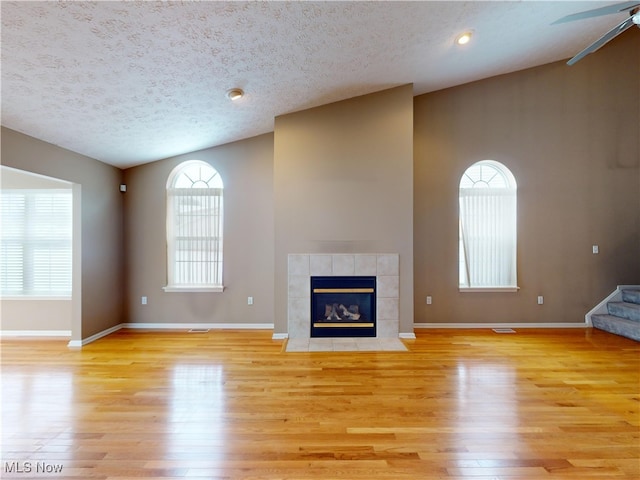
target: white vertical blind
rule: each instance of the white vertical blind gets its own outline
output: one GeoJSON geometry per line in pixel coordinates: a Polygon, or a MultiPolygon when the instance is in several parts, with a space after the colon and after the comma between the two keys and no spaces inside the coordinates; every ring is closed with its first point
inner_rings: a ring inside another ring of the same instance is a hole
{"type": "Polygon", "coordinates": [[[0,289],[3,296],[71,296],[72,282],[72,194],[70,190],[3,190],[1,197],[1,212],[2,244],[0,250],[0,289]]]}
{"type": "Polygon", "coordinates": [[[472,165],[464,174],[460,184],[459,196],[460,214],[459,238],[460,262],[460,286],[472,288],[510,287],[517,288],[516,254],[517,250],[517,193],[515,180],[509,170],[498,162],[484,161],[472,165]]]}
{"type": "Polygon", "coordinates": [[[209,165],[203,162],[189,162],[179,167],[170,178],[167,190],[167,207],[168,287],[222,287],[223,257],[223,193],[222,182],[217,172],[209,165]]]}

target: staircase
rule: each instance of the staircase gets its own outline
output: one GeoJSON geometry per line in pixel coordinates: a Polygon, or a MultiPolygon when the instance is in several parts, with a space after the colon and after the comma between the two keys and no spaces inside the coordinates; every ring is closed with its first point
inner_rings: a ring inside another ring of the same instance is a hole
{"type": "Polygon", "coordinates": [[[611,301],[606,302],[606,313],[594,313],[591,317],[591,322],[593,327],[638,341],[640,341],[640,289],[636,288],[621,288],[619,295],[611,301]]]}

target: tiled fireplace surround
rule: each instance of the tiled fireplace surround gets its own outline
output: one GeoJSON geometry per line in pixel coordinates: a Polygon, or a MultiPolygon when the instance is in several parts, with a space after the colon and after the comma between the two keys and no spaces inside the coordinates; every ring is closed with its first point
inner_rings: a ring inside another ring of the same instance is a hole
{"type": "Polygon", "coordinates": [[[310,276],[376,276],[376,306],[377,338],[398,338],[399,334],[399,254],[288,254],[288,339],[310,339],[310,308],[310,276]]]}

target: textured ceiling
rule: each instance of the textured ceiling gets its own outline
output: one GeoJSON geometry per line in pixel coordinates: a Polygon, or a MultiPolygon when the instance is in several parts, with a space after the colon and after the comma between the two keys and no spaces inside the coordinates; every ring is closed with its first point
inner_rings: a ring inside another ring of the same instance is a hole
{"type": "Polygon", "coordinates": [[[624,18],[623,13],[554,26],[550,23],[565,15],[614,3],[586,1],[504,2],[177,2],[119,1],[1,2],[2,78],[2,125],[116,166],[124,168],[272,131],[275,116],[413,82],[416,95],[508,72],[569,58],[624,18]],[[454,46],[455,36],[466,30],[474,30],[473,42],[463,48],[454,46]],[[231,87],[242,87],[248,94],[237,103],[231,103],[224,94],[231,87]]]}

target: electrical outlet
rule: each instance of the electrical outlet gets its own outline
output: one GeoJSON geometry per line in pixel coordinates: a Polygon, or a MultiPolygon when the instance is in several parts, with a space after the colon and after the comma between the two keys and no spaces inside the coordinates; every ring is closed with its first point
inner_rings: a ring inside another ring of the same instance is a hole
{"type": "Polygon", "coordinates": [[[432,298],[431,296],[427,296],[426,299],[426,303],[427,305],[431,305],[432,303],[432,298]]]}
{"type": "Polygon", "coordinates": [[[249,296],[247,300],[247,304],[249,305],[253,305],[254,301],[253,297],[251,296],[249,296]]]}
{"type": "Polygon", "coordinates": [[[544,304],[544,298],[543,296],[539,296],[538,295],[537,300],[538,305],[540,305],[544,304]]]}
{"type": "Polygon", "coordinates": [[[597,245],[593,245],[592,248],[592,253],[594,254],[598,254],[599,252],[599,246],[597,245]]]}
{"type": "Polygon", "coordinates": [[[147,305],[148,301],[147,300],[147,296],[142,296],[141,299],[141,304],[143,305],[147,305]]]}

